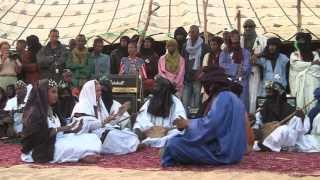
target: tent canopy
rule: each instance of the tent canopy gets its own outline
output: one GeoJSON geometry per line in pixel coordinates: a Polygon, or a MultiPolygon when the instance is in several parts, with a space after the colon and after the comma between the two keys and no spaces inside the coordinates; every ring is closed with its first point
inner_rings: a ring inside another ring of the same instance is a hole
{"type": "MultiPolygon", "coordinates": [[[[147,17],[149,0],[1,0],[0,9],[0,40],[6,40],[13,44],[19,39],[24,39],[29,35],[33,34],[38,36],[43,44],[47,42],[49,29],[56,28],[60,31],[60,40],[64,43],[66,43],[80,33],[85,35],[90,38],[96,35],[100,35],[112,43],[123,31],[127,35],[132,35],[142,31],[147,17]]],[[[241,10],[241,24],[248,18],[253,19],[257,25],[257,31],[261,34],[268,33],[266,34],[275,33],[284,39],[292,37],[297,31],[297,0],[209,0],[207,9],[208,25],[208,31],[214,34],[220,32],[226,28],[236,28],[235,16],[237,11],[241,10]]],[[[153,37],[158,40],[164,40],[173,35],[175,28],[182,26],[186,28],[193,24],[198,25],[203,28],[203,0],[153,0],[160,8],[152,15],[147,35],[154,35],[153,37]]],[[[302,18],[302,28],[314,33],[315,37],[320,37],[320,0],[302,0],[301,6],[302,18]]]]}

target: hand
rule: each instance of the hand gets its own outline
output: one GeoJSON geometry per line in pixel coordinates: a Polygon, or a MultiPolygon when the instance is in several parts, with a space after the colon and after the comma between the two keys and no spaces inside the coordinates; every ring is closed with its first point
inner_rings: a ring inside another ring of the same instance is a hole
{"type": "Polygon", "coordinates": [[[256,120],[256,118],[254,114],[250,113],[248,113],[248,117],[247,115],[250,126],[253,126],[255,124],[256,120]]]}
{"type": "Polygon", "coordinates": [[[183,118],[184,117],[180,116],[179,117],[175,119],[174,123],[176,126],[178,130],[182,130],[187,128],[188,126],[188,120],[183,118]]]}
{"type": "Polygon", "coordinates": [[[251,60],[252,64],[256,64],[258,57],[258,55],[254,54],[251,56],[251,60]]]}
{"type": "Polygon", "coordinates": [[[80,130],[81,132],[81,130],[83,126],[83,119],[81,119],[79,123],[79,125],[77,121],[72,122],[71,124],[60,128],[59,130],[58,128],[58,131],[62,131],[66,133],[78,133],[80,130]]]}
{"type": "Polygon", "coordinates": [[[296,116],[302,119],[302,121],[305,117],[305,115],[302,109],[297,109],[299,110],[296,110],[295,116],[296,116]]]}
{"type": "Polygon", "coordinates": [[[103,124],[107,124],[116,119],[117,114],[113,111],[112,111],[110,115],[103,121],[103,124]]]}
{"type": "Polygon", "coordinates": [[[122,116],[131,106],[131,102],[129,101],[127,101],[124,103],[123,104],[119,109],[117,113],[118,116],[122,116]]]}

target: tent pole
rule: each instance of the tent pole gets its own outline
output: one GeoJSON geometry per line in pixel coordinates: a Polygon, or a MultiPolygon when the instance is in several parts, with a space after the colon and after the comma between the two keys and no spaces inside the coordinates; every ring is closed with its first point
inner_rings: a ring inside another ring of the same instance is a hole
{"type": "Polygon", "coordinates": [[[149,3],[148,10],[148,14],[146,22],[143,30],[139,36],[139,39],[137,45],[137,49],[139,53],[145,36],[150,22],[152,14],[153,13],[152,8],[153,0],[150,0],[149,3]]]}
{"type": "Polygon", "coordinates": [[[240,34],[241,32],[241,12],[242,11],[238,10],[236,15],[237,25],[237,29],[240,34]]]}
{"type": "Polygon", "coordinates": [[[204,23],[204,33],[205,43],[208,44],[209,42],[208,36],[207,25],[208,22],[207,17],[207,13],[208,1],[210,0],[203,0],[203,7],[204,23]]]}
{"type": "Polygon", "coordinates": [[[301,32],[302,28],[301,30],[302,25],[302,21],[301,8],[301,0],[297,0],[297,32],[301,32]]]}

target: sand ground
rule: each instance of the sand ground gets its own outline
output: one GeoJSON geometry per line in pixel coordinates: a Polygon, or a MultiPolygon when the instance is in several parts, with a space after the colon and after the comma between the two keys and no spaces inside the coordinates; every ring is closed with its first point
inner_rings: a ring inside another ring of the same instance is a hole
{"type": "Polygon", "coordinates": [[[240,172],[220,170],[205,172],[183,171],[161,171],[153,169],[147,170],[138,170],[116,169],[106,169],[98,167],[88,166],[83,166],[51,168],[32,165],[18,165],[6,168],[2,166],[0,169],[0,180],[57,180],[73,180],[73,179],[77,180],[81,179],[100,180],[100,179],[107,180],[193,180],[191,179],[200,180],[289,180],[300,179],[311,180],[320,179],[319,177],[314,177],[310,176],[304,177],[297,177],[281,174],[266,172],[240,172]]]}

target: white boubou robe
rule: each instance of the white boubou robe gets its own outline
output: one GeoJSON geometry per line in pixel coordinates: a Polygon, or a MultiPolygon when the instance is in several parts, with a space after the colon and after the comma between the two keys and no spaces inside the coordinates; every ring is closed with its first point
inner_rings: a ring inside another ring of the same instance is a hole
{"type": "MultiPolygon", "coordinates": [[[[14,111],[21,110],[24,108],[27,101],[32,88],[32,86],[30,83],[27,87],[27,92],[23,103],[18,105],[17,96],[14,97],[8,100],[5,107],[4,106],[4,111],[14,111]]],[[[17,133],[21,133],[22,131],[23,125],[22,121],[22,117],[23,113],[21,112],[15,112],[14,114],[13,112],[14,128],[15,132],[17,133]]]]}
{"type": "MultiPolygon", "coordinates": [[[[297,103],[297,107],[302,108],[308,103],[312,101],[314,97],[313,93],[316,88],[320,87],[320,65],[312,65],[312,62],[308,62],[302,61],[301,55],[298,51],[291,53],[290,60],[290,64],[289,79],[291,94],[292,96],[296,97],[297,103]]],[[[313,61],[320,61],[320,59],[317,53],[313,51],[314,57],[313,61]]],[[[312,108],[315,103],[314,104],[307,107],[306,108],[306,112],[307,112],[312,108]]]]}
{"type": "MultiPolygon", "coordinates": [[[[101,147],[101,142],[97,136],[93,134],[84,133],[82,134],[75,134],[73,133],[65,134],[62,132],[58,132],[56,135],[56,139],[54,147],[54,155],[53,160],[49,163],[77,162],[87,156],[92,155],[96,155],[100,153],[101,147]]],[[[52,119],[48,118],[48,128],[56,128],[61,127],[60,120],[56,115],[52,119]]],[[[27,154],[21,154],[21,160],[30,163],[34,162],[32,155],[32,150],[27,154]]]]}
{"type": "Polygon", "coordinates": [[[313,127],[311,133],[312,134],[307,134],[301,137],[297,142],[298,150],[302,152],[320,152],[320,114],[319,114],[314,118],[313,123],[313,127]]]}
{"type": "MultiPolygon", "coordinates": [[[[263,145],[276,152],[280,152],[282,148],[294,148],[300,138],[304,136],[308,131],[310,127],[310,121],[307,115],[303,121],[300,117],[294,116],[287,124],[283,125],[282,125],[277,128],[268,136],[264,139],[263,144],[263,145]]],[[[262,121],[262,117],[259,111],[257,114],[256,112],[256,123],[253,128],[255,128],[263,125],[262,121]]]]}
{"type": "MultiPolygon", "coordinates": [[[[86,82],[80,93],[79,102],[75,106],[72,113],[72,117],[77,113],[83,113],[88,115],[73,119],[79,120],[83,118],[83,129],[78,133],[95,133],[100,139],[105,130],[110,130],[102,144],[101,154],[112,154],[119,155],[134,152],[137,150],[139,144],[139,140],[136,134],[132,133],[128,128],[122,129],[120,128],[125,126],[128,122],[129,124],[129,120],[123,122],[119,125],[115,125],[107,124],[102,127],[102,122],[109,116],[109,112],[107,111],[101,98],[98,99],[99,107],[96,99],[95,88],[95,84],[94,80],[86,82]],[[94,108],[98,106],[97,113],[98,117],[96,117],[94,108]]],[[[117,113],[121,104],[115,100],[111,108],[111,112],[117,113]]],[[[125,114],[117,118],[122,119],[127,117],[130,115],[126,112],[125,114]]]]}
{"type": "Polygon", "coordinates": [[[169,130],[166,136],[159,138],[149,138],[149,137],[142,141],[142,144],[145,144],[149,146],[154,147],[160,148],[164,146],[168,139],[179,134],[184,133],[180,131],[176,129],[175,129],[173,124],[174,120],[180,116],[184,118],[186,118],[186,113],[183,105],[180,99],[179,100],[176,96],[172,95],[173,101],[172,107],[171,107],[169,116],[165,118],[161,117],[158,117],[154,116],[147,112],[150,101],[150,100],[146,101],[142,107],[140,109],[141,113],[137,116],[136,122],[133,129],[140,129],[141,131],[145,131],[153,127],[154,126],[161,126],[165,128],[172,129],[170,130],[169,130]]]}

